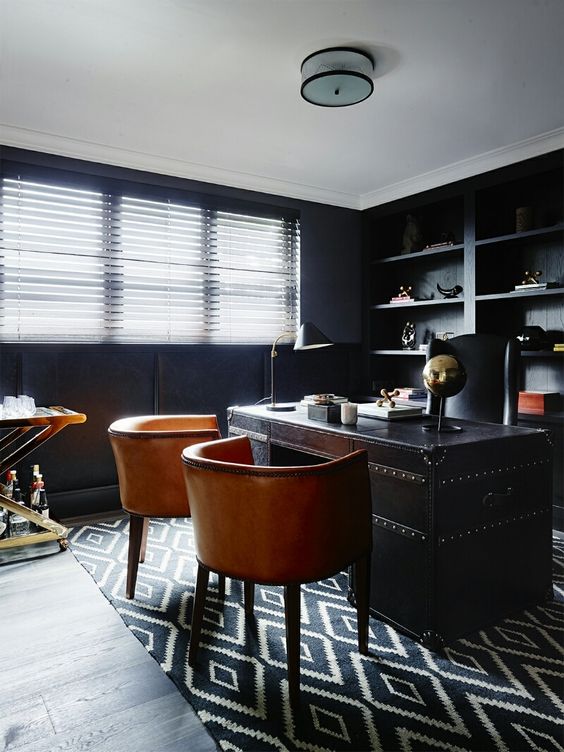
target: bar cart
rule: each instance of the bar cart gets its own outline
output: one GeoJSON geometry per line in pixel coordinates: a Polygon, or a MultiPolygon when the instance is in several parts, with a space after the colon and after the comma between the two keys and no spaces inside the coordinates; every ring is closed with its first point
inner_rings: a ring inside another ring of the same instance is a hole
{"type": "MultiPolygon", "coordinates": [[[[0,419],[0,433],[5,429],[12,429],[0,438],[0,476],[18,463],[38,447],[68,425],[83,423],[87,420],[86,415],[60,406],[38,407],[32,417],[0,419]],[[33,432],[31,438],[24,436],[29,432],[33,432]]],[[[68,530],[65,526],[39,514],[28,507],[19,504],[0,493],[0,506],[27,519],[35,525],[39,532],[0,539],[0,550],[56,540],[61,550],[65,550],[68,546],[67,536],[68,530]]]]}

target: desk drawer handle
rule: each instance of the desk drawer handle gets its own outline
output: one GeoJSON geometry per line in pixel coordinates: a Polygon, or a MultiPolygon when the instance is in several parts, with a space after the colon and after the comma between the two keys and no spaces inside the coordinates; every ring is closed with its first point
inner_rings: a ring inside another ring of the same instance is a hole
{"type": "Polygon", "coordinates": [[[483,497],[482,502],[483,506],[489,509],[501,507],[508,503],[514,495],[513,488],[509,487],[504,490],[506,491],[490,492],[483,497]]]}

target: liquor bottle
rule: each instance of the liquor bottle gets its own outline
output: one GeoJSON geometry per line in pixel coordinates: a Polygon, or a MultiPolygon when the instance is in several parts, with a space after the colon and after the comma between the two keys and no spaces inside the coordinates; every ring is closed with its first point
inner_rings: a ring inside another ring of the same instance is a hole
{"type": "Polygon", "coordinates": [[[30,506],[34,511],[38,511],[37,508],[39,503],[39,499],[40,491],[44,486],[43,477],[41,473],[37,473],[34,480],[32,484],[30,495],[30,506]]]}
{"type": "Polygon", "coordinates": [[[37,509],[36,511],[44,517],[49,519],[49,508],[46,496],[46,492],[44,488],[39,489],[39,499],[37,509]]]}
{"type": "MultiPolygon", "coordinates": [[[[14,537],[28,535],[32,532],[30,521],[26,518],[16,512],[12,512],[10,516],[10,535],[14,537]]],[[[13,481],[12,500],[16,503],[25,506],[25,504],[21,498],[21,491],[16,477],[16,473],[13,470],[13,481]]]]}
{"type": "Polygon", "coordinates": [[[31,473],[31,480],[30,480],[28,496],[29,501],[29,505],[31,509],[35,509],[36,504],[35,495],[37,479],[39,475],[39,464],[35,464],[30,467],[31,473]]]}

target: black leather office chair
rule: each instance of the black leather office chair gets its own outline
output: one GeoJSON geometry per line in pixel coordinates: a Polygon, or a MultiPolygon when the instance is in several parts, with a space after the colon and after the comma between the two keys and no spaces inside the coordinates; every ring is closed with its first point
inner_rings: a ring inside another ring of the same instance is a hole
{"type": "MultiPolygon", "coordinates": [[[[458,358],[464,366],[467,374],[467,383],[460,393],[445,400],[444,413],[447,416],[484,422],[502,423],[508,425],[517,425],[519,379],[520,347],[517,340],[491,334],[466,334],[447,340],[432,339],[427,348],[427,360],[439,354],[451,354],[458,358]]],[[[427,411],[432,414],[439,414],[439,399],[428,394],[427,411]]]]}

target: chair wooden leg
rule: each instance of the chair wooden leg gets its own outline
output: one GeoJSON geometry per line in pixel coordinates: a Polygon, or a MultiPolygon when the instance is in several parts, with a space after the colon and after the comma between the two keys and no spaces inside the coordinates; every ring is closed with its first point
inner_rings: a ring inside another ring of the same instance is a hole
{"type": "Polygon", "coordinates": [[[143,534],[144,518],[136,515],[130,515],[129,532],[128,561],[126,584],[126,598],[130,599],[134,598],[138,567],[143,534]]]}
{"type": "Polygon", "coordinates": [[[286,639],[289,693],[290,705],[294,711],[299,710],[300,700],[300,584],[289,584],[284,587],[285,613],[286,639]]]}
{"type": "Polygon", "coordinates": [[[220,600],[224,600],[225,596],[225,575],[218,573],[217,577],[218,587],[218,596],[220,600]]]}
{"type": "Polygon", "coordinates": [[[143,524],[142,537],[139,558],[139,563],[143,563],[145,560],[148,532],[149,527],[150,519],[146,517],[147,518],[143,518],[143,524]]]}
{"type": "Polygon", "coordinates": [[[357,613],[358,647],[360,654],[368,655],[369,602],[370,578],[370,556],[368,555],[358,560],[355,564],[355,586],[357,613]]]}
{"type": "Polygon", "coordinates": [[[254,603],[255,585],[253,582],[245,581],[244,584],[244,600],[245,614],[248,616],[252,615],[254,610],[254,603]]]}
{"type": "Polygon", "coordinates": [[[197,581],[196,584],[191,625],[191,632],[188,659],[189,666],[194,666],[196,662],[201,630],[210,570],[198,563],[197,581]]]}

